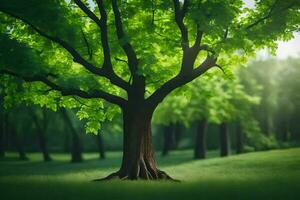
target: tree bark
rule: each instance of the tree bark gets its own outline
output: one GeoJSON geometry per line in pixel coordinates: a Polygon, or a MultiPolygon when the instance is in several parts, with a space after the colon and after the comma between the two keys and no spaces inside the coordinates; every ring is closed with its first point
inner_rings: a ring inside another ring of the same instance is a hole
{"type": "Polygon", "coordinates": [[[113,173],[107,177],[103,179],[96,179],[99,180],[106,180],[115,178],[125,180],[135,180],[139,179],[148,180],[157,180],[161,179],[170,180],[174,180],[164,172],[158,169],[157,166],[154,154],[154,150],[152,144],[151,121],[152,116],[153,112],[148,110],[145,106],[139,109],[134,107],[130,109],[123,107],[123,134],[123,157],[121,167],[117,172],[113,173]]]}
{"type": "Polygon", "coordinates": [[[207,120],[200,120],[197,125],[196,140],[194,152],[194,157],[197,159],[204,159],[206,156],[206,140],[208,124],[207,120]]]}
{"type": "Polygon", "coordinates": [[[163,143],[162,156],[164,156],[168,155],[170,148],[171,150],[172,144],[174,129],[175,128],[171,125],[167,125],[169,126],[165,126],[164,128],[163,143]]]}
{"type": "Polygon", "coordinates": [[[228,156],[230,152],[229,136],[228,132],[228,128],[226,123],[222,123],[220,126],[220,156],[223,157],[228,156]]]}
{"type": "Polygon", "coordinates": [[[104,159],[106,158],[105,153],[104,145],[103,141],[103,137],[99,132],[97,135],[97,141],[98,147],[99,157],[100,159],[104,159]]]}
{"type": "Polygon", "coordinates": [[[244,136],[241,125],[242,124],[238,123],[236,125],[236,151],[237,154],[243,153],[244,149],[244,136]]]}
{"type": "Polygon", "coordinates": [[[79,136],[72,123],[65,109],[61,109],[61,111],[63,118],[65,122],[69,128],[71,132],[72,141],[71,148],[71,153],[72,159],[71,157],[71,162],[81,162],[83,161],[82,156],[82,152],[80,140],[79,136]]]}

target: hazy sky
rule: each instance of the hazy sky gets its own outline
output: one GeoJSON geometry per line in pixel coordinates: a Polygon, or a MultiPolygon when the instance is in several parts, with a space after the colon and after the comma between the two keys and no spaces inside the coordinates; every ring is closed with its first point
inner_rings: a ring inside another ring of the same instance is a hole
{"type": "MultiPolygon", "coordinates": [[[[300,33],[296,33],[295,36],[295,38],[287,42],[279,42],[278,46],[277,53],[276,57],[279,59],[283,59],[288,57],[291,56],[295,57],[298,56],[300,57],[300,33]]],[[[258,56],[259,57],[261,58],[272,57],[271,55],[266,52],[268,51],[261,51],[258,56]]],[[[247,7],[254,8],[254,0],[244,0],[245,3],[247,7]]]]}

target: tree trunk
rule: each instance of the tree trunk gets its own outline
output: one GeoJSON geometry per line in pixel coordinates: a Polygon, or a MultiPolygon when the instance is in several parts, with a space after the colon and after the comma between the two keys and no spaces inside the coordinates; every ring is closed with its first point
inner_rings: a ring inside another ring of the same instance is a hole
{"type": "Polygon", "coordinates": [[[153,112],[148,110],[144,107],[139,109],[135,107],[131,109],[123,109],[123,129],[124,133],[123,144],[123,156],[121,168],[116,172],[103,179],[96,179],[99,180],[106,180],[116,178],[124,180],[124,179],[133,180],[139,179],[150,180],[166,179],[173,180],[172,178],[168,176],[165,172],[159,170],[156,163],[154,154],[154,150],[152,144],[151,122],[152,114],[153,112]]]}
{"type": "Polygon", "coordinates": [[[222,123],[220,126],[220,156],[223,157],[228,156],[230,152],[229,136],[228,132],[228,128],[226,123],[222,123]]]}
{"type": "Polygon", "coordinates": [[[9,132],[10,130],[10,133],[12,137],[14,143],[17,151],[18,151],[19,155],[19,159],[22,160],[28,160],[28,157],[27,157],[23,147],[23,143],[21,139],[17,135],[17,133],[14,127],[11,126],[9,132]]]}
{"type": "Polygon", "coordinates": [[[164,156],[168,155],[170,148],[171,150],[173,137],[174,127],[171,125],[169,125],[164,127],[163,143],[162,156],[164,156]]]}
{"type": "Polygon", "coordinates": [[[97,135],[97,142],[98,146],[99,158],[101,159],[105,159],[105,151],[103,141],[103,137],[99,132],[97,135]]]}
{"type": "Polygon", "coordinates": [[[70,136],[67,132],[66,130],[65,133],[63,140],[64,140],[63,143],[63,152],[65,153],[69,153],[70,151],[70,136]]]}
{"type": "MultiPolygon", "coordinates": [[[[47,127],[45,116],[45,113],[43,113],[43,121],[41,124],[41,120],[39,120],[35,114],[36,113],[33,113],[32,116],[36,126],[38,133],[38,142],[43,155],[43,160],[46,162],[51,161],[52,159],[50,156],[47,146],[47,140],[45,134],[47,127]]],[[[35,111],[33,109],[32,112],[34,112],[35,111]]]]}
{"type": "Polygon", "coordinates": [[[173,126],[175,126],[174,129],[174,145],[173,149],[177,149],[178,147],[181,136],[181,127],[180,123],[177,123],[173,126]]]}
{"type": "Polygon", "coordinates": [[[47,146],[47,140],[43,132],[39,131],[38,139],[39,141],[39,145],[43,154],[43,158],[45,162],[51,161],[53,159],[50,156],[47,146]]]}
{"type": "Polygon", "coordinates": [[[2,112],[4,111],[2,109],[0,115],[1,119],[0,117],[0,158],[6,157],[5,156],[5,146],[6,126],[7,126],[5,118],[6,118],[6,113],[2,112]]]}
{"type": "Polygon", "coordinates": [[[290,138],[289,133],[289,124],[288,126],[289,122],[286,120],[284,120],[281,125],[282,126],[281,131],[282,129],[282,141],[284,142],[288,142],[290,138]]]}
{"type": "Polygon", "coordinates": [[[238,122],[236,126],[236,136],[237,134],[236,143],[237,141],[236,146],[236,153],[238,154],[243,153],[244,149],[244,137],[242,129],[241,124],[238,122]]]}
{"type": "Polygon", "coordinates": [[[65,109],[61,109],[61,111],[63,118],[65,122],[69,128],[71,132],[72,136],[71,153],[72,159],[71,157],[71,162],[81,162],[83,161],[82,157],[82,153],[80,140],[79,136],[77,132],[73,126],[73,125],[65,109]]]}
{"type": "Polygon", "coordinates": [[[206,155],[206,141],[207,131],[208,125],[207,120],[203,120],[199,122],[198,123],[197,125],[196,140],[194,152],[194,157],[197,159],[204,159],[206,155]]]}

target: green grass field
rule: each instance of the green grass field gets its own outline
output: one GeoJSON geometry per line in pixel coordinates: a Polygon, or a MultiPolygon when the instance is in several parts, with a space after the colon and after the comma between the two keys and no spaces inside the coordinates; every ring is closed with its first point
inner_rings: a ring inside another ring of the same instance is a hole
{"type": "Polygon", "coordinates": [[[216,152],[210,152],[210,158],[205,160],[199,161],[192,160],[192,151],[182,151],[172,152],[169,157],[163,158],[158,155],[158,162],[162,170],[166,171],[173,177],[182,181],[181,183],[165,182],[123,181],[95,182],[91,182],[92,179],[103,177],[116,170],[120,164],[121,153],[107,153],[107,160],[97,160],[97,154],[85,154],[85,162],[77,164],[69,163],[69,156],[64,154],[53,154],[55,161],[48,163],[42,163],[40,154],[29,154],[30,161],[17,161],[16,154],[10,153],[5,160],[0,161],[0,200],[20,199],[41,200],[48,200],[62,199],[66,200],[105,199],[147,199],[151,200],[166,199],[183,199],[247,199],[251,200],[264,199],[277,200],[300,199],[300,148],[268,151],[251,153],[240,155],[231,156],[227,158],[215,158],[216,152]]]}

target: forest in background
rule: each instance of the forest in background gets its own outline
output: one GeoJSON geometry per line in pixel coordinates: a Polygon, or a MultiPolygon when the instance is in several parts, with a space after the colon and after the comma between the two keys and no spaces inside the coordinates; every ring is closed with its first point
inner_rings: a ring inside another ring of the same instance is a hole
{"type": "MultiPolygon", "coordinates": [[[[288,147],[299,146],[300,142],[300,93],[300,66],[300,58],[289,58],[285,60],[277,60],[273,59],[252,61],[246,66],[238,66],[234,72],[236,76],[220,71],[217,79],[208,75],[185,86],[184,91],[173,94],[162,103],[154,114],[153,137],[156,153],[167,155],[170,150],[194,149],[195,158],[205,158],[205,150],[213,150],[220,149],[224,156],[231,154],[288,147]],[[203,137],[204,144],[197,144],[199,137],[203,137]]],[[[99,158],[105,158],[105,151],[122,151],[122,121],[120,117],[116,117],[113,121],[103,123],[101,132],[97,134],[86,134],[85,127],[87,123],[85,119],[79,120],[81,117],[77,110],[67,109],[50,109],[43,107],[21,104],[5,105],[1,96],[1,156],[4,157],[6,151],[18,151],[21,159],[26,159],[26,152],[42,152],[46,161],[51,159],[51,152],[70,152],[72,156],[72,161],[77,162],[82,161],[81,152],[99,152],[99,158]]],[[[5,91],[2,85],[1,90],[5,91]]],[[[8,96],[4,98],[12,98],[8,96]]]]}

